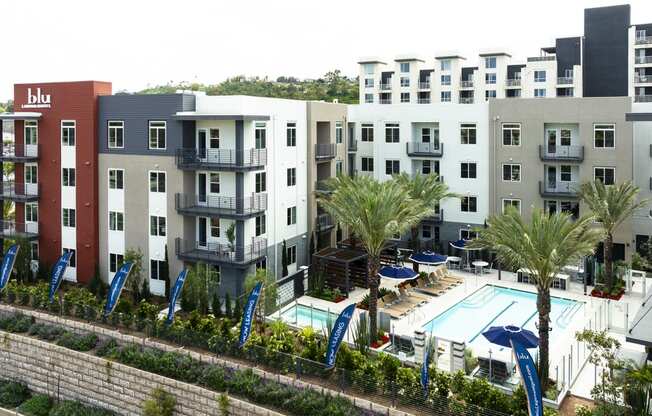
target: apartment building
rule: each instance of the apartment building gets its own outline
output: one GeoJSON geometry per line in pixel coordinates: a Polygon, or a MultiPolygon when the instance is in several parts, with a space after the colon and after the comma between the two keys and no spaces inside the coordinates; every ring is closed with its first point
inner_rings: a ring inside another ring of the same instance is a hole
{"type": "MultiPolygon", "coordinates": [[[[632,106],[632,112],[626,115],[626,119],[632,124],[634,145],[633,165],[635,185],[640,189],[640,198],[652,200],[652,103],[639,103],[635,102],[632,106]]],[[[647,206],[635,213],[632,218],[633,240],[638,251],[642,250],[652,234],[652,206],[647,206]]]]}

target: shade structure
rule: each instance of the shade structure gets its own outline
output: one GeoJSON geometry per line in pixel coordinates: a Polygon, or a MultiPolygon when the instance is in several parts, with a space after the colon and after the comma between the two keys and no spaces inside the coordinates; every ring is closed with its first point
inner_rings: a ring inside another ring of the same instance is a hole
{"type": "Polygon", "coordinates": [[[461,250],[475,251],[476,250],[482,250],[482,248],[474,247],[472,248],[467,246],[470,240],[469,240],[460,239],[452,242],[450,242],[450,244],[453,248],[461,250]]]}
{"type": "Polygon", "coordinates": [[[447,260],[447,256],[443,255],[430,251],[425,251],[418,253],[413,254],[408,258],[413,262],[421,264],[434,265],[444,264],[447,260]]]}
{"type": "Polygon", "coordinates": [[[481,334],[489,341],[494,344],[511,348],[510,340],[516,342],[522,345],[526,348],[536,348],[539,344],[539,339],[534,333],[526,329],[516,326],[509,325],[507,326],[493,326],[481,334]]]}
{"type": "Polygon", "coordinates": [[[410,268],[402,266],[394,265],[386,265],[381,268],[378,273],[380,277],[390,280],[396,283],[398,283],[416,278],[419,274],[410,268]]]}

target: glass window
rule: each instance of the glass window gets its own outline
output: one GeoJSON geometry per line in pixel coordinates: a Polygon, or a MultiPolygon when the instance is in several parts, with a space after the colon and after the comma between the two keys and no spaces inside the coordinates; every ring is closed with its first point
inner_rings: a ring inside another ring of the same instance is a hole
{"type": "Polygon", "coordinates": [[[365,103],[373,103],[374,101],[373,94],[365,94],[365,103]]]}
{"type": "Polygon", "coordinates": [[[521,124],[512,123],[508,124],[502,124],[503,142],[503,146],[520,146],[521,124]]]}
{"type": "Polygon", "coordinates": [[[296,206],[292,206],[294,207],[288,207],[287,210],[287,225],[292,225],[296,224],[296,206]]]}
{"type": "Polygon", "coordinates": [[[166,218],[159,216],[150,216],[150,236],[166,236],[166,218]]]}
{"type": "Polygon", "coordinates": [[[536,89],[535,88],[534,93],[535,98],[545,98],[546,96],[546,90],[544,89],[536,89]]]}
{"type": "Polygon", "coordinates": [[[462,162],[461,165],[461,178],[468,178],[466,179],[476,178],[477,172],[477,164],[472,162],[462,162]]]}
{"type": "Polygon", "coordinates": [[[121,169],[109,169],[109,188],[112,189],[124,189],[123,180],[124,171],[121,169]]]}
{"type": "Polygon", "coordinates": [[[294,245],[287,248],[287,260],[289,265],[295,264],[297,261],[297,247],[298,246],[294,245]]]}
{"type": "Polygon", "coordinates": [[[296,168],[288,168],[287,171],[287,186],[295,186],[296,184],[296,168]]]}
{"type": "Polygon", "coordinates": [[[572,169],[570,165],[564,165],[560,166],[560,181],[565,182],[571,182],[572,180],[572,169]]]}
{"type": "Polygon", "coordinates": [[[534,71],[534,81],[537,82],[545,82],[546,80],[546,71],[542,70],[536,70],[538,71],[534,71]]]}
{"type": "Polygon", "coordinates": [[[490,98],[496,98],[496,91],[494,90],[486,90],[485,93],[485,99],[488,100],[490,98]]]}
{"type": "Polygon", "coordinates": [[[219,238],[220,236],[220,222],[219,218],[210,217],[210,231],[211,237],[219,238]]]}
{"type": "Polygon", "coordinates": [[[75,139],[76,121],[61,121],[61,138],[63,146],[75,146],[75,139]]]}
{"type": "Polygon", "coordinates": [[[432,226],[428,224],[423,224],[422,227],[421,234],[423,239],[431,239],[432,237],[432,226]]]}
{"type": "Polygon", "coordinates": [[[451,69],[451,60],[447,59],[444,59],[440,61],[440,70],[443,71],[450,71],[451,69]]]}
{"type": "Polygon", "coordinates": [[[74,228],[76,225],[76,220],[75,209],[67,208],[63,208],[62,211],[62,222],[64,227],[69,227],[74,228]]]}
{"type": "Polygon", "coordinates": [[[24,135],[25,145],[38,145],[38,122],[34,121],[26,120],[24,123],[24,135]]]}
{"type": "Polygon", "coordinates": [[[67,186],[74,187],[76,183],[76,181],[75,168],[62,168],[62,184],[63,186],[67,186]]]}
{"type": "Polygon", "coordinates": [[[262,122],[256,122],[255,125],[255,148],[258,149],[262,149],[266,148],[266,123],[262,122]]]}
{"type": "Polygon", "coordinates": [[[485,83],[488,84],[496,84],[496,74],[494,73],[486,73],[485,76],[485,83]]]}
{"type": "Polygon", "coordinates": [[[521,212],[521,203],[520,199],[503,199],[503,213],[505,212],[507,208],[512,207],[516,209],[520,214],[521,212]]]}
{"type": "Polygon", "coordinates": [[[451,75],[441,75],[440,80],[441,78],[441,85],[451,85],[451,75]]]}
{"type": "Polygon", "coordinates": [[[373,74],[374,72],[374,64],[368,63],[367,64],[363,64],[363,69],[365,74],[373,74]]]}
{"type": "Polygon", "coordinates": [[[477,212],[477,197],[473,196],[466,196],[461,198],[461,211],[464,212],[477,212]]]}
{"type": "Polygon", "coordinates": [[[112,273],[116,273],[119,268],[124,262],[124,256],[121,254],[114,253],[110,253],[110,260],[109,271],[112,273]]]}
{"type": "Polygon", "coordinates": [[[399,174],[400,172],[400,161],[398,160],[386,160],[386,174],[388,175],[392,175],[399,174]]]}
{"type": "Polygon", "coordinates": [[[372,157],[362,157],[361,160],[361,170],[364,172],[373,172],[374,168],[374,158],[372,157]]]}
{"type": "Polygon", "coordinates": [[[219,149],[220,145],[220,130],[216,128],[210,128],[209,131],[209,147],[212,149],[219,149]]]}
{"type": "Polygon", "coordinates": [[[615,185],[615,168],[609,167],[595,167],[594,170],[594,176],[595,180],[599,180],[606,185],[615,185]]]}
{"type": "Polygon", "coordinates": [[[466,123],[461,125],[460,131],[461,135],[461,144],[476,144],[476,124],[466,123]]]}
{"type": "Polygon", "coordinates": [[[121,212],[110,211],[109,214],[109,229],[112,231],[124,231],[124,214],[121,212]]]}
{"type": "Polygon", "coordinates": [[[403,87],[409,87],[410,85],[410,78],[408,77],[400,77],[400,86],[403,87]]]}
{"type": "Polygon", "coordinates": [[[69,267],[75,268],[76,266],[76,250],[71,248],[63,248],[62,250],[62,254],[64,254],[70,252],[71,254],[70,260],[68,266],[69,267]]]}
{"type": "Polygon", "coordinates": [[[38,180],[38,169],[37,165],[29,164],[30,165],[25,165],[24,169],[24,173],[25,183],[33,184],[37,184],[38,180]]]}
{"type": "Polygon", "coordinates": [[[560,142],[561,146],[570,146],[571,144],[571,130],[569,129],[561,129],[560,132],[560,142]]]}
{"type": "Polygon", "coordinates": [[[411,72],[410,71],[410,63],[408,62],[401,62],[400,65],[400,72],[405,73],[411,72]]]}
{"type": "Polygon", "coordinates": [[[296,122],[289,122],[287,123],[286,138],[286,145],[289,147],[295,147],[296,145],[296,122]]]}
{"type": "Polygon", "coordinates": [[[260,236],[266,233],[266,215],[262,215],[255,218],[255,234],[256,236],[260,236]]]}
{"type": "Polygon", "coordinates": [[[374,79],[372,78],[365,78],[364,80],[365,84],[365,88],[373,88],[374,84],[374,79]]]}
{"type": "Polygon", "coordinates": [[[366,142],[373,142],[374,138],[374,133],[373,124],[361,124],[361,141],[366,142]]]}
{"type": "Polygon", "coordinates": [[[38,207],[37,203],[26,203],[25,206],[25,221],[28,222],[38,222],[38,207]]]}
{"type": "Polygon", "coordinates": [[[594,127],[594,148],[615,148],[615,124],[595,124],[594,127]]]}
{"type": "Polygon", "coordinates": [[[401,93],[400,96],[401,103],[409,103],[410,101],[410,93],[401,93]]]}
{"type": "Polygon", "coordinates": [[[158,192],[162,193],[166,192],[166,177],[165,172],[150,172],[150,192],[158,192]]]}
{"type": "Polygon", "coordinates": [[[335,129],[336,143],[339,144],[343,143],[343,126],[341,121],[336,121],[335,124],[335,129]]]}
{"type": "Polygon", "coordinates": [[[255,192],[258,193],[266,192],[266,172],[260,172],[255,174],[255,192]]]}
{"type": "Polygon", "coordinates": [[[210,193],[220,193],[220,174],[218,173],[210,173],[209,180],[209,187],[210,193]]]}
{"type": "Polygon", "coordinates": [[[108,121],[108,148],[124,148],[124,121],[108,121]]]}
{"type": "Polygon", "coordinates": [[[496,68],[497,61],[496,57],[485,57],[485,68],[490,69],[492,69],[496,68]]]}
{"type": "Polygon", "coordinates": [[[521,164],[503,164],[503,181],[512,182],[520,182],[521,178],[521,164]]]}
{"type": "Polygon", "coordinates": [[[166,147],[166,121],[149,121],[149,149],[164,150],[166,147]]]}
{"type": "Polygon", "coordinates": [[[397,123],[386,123],[385,126],[385,141],[388,143],[398,143],[400,140],[400,133],[399,124],[397,123]]]}
{"type": "Polygon", "coordinates": [[[443,102],[451,102],[451,91],[443,91],[439,94],[441,94],[441,98],[440,101],[443,102]]]}

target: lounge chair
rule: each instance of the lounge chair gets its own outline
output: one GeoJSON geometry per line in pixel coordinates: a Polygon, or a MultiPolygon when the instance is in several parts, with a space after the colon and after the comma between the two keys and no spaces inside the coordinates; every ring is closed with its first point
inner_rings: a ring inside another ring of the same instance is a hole
{"type": "Polygon", "coordinates": [[[392,306],[398,306],[407,307],[411,309],[415,307],[420,305],[422,302],[418,300],[407,297],[399,296],[392,292],[384,297],[390,302],[392,303],[392,306]]]}
{"type": "Polygon", "coordinates": [[[421,277],[417,279],[417,290],[424,293],[434,296],[439,296],[447,292],[443,289],[438,287],[429,286],[425,279],[421,277]]]}
{"type": "Polygon", "coordinates": [[[429,299],[429,297],[418,293],[414,293],[412,290],[408,290],[407,287],[403,286],[399,286],[398,289],[399,289],[399,293],[402,297],[406,298],[411,299],[420,303],[427,303],[429,299]]]}
{"type": "Polygon", "coordinates": [[[390,305],[386,305],[382,299],[378,299],[377,306],[378,304],[379,311],[389,314],[392,319],[399,319],[404,316],[407,312],[403,311],[399,311],[395,309],[392,309],[390,305]]]}
{"type": "Polygon", "coordinates": [[[436,287],[447,290],[451,289],[452,287],[457,285],[457,283],[456,282],[452,282],[445,279],[442,279],[437,273],[433,272],[432,272],[428,275],[427,279],[428,283],[433,286],[436,287]]]}
{"type": "Polygon", "coordinates": [[[452,285],[458,285],[463,283],[463,279],[460,278],[449,274],[447,269],[445,270],[441,269],[437,269],[434,273],[438,281],[445,283],[448,283],[452,285]]]}
{"type": "Polygon", "coordinates": [[[400,313],[407,313],[411,311],[414,307],[414,305],[406,303],[401,303],[397,296],[392,293],[385,295],[382,299],[386,307],[394,310],[400,313]]]}
{"type": "Polygon", "coordinates": [[[390,352],[397,354],[400,352],[406,353],[406,356],[410,356],[414,354],[414,346],[411,338],[393,334],[394,335],[390,335],[390,341],[392,342],[392,346],[390,348],[390,352]]]}
{"type": "Polygon", "coordinates": [[[509,371],[507,363],[499,360],[492,359],[491,361],[487,358],[482,357],[478,357],[479,375],[488,379],[494,382],[501,384],[505,382],[511,375],[511,371],[509,371]],[[490,374],[490,366],[491,368],[491,377],[490,374]]]}
{"type": "Polygon", "coordinates": [[[450,271],[446,266],[442,266],[440,269],[443,273],[446,278],[450,279],[463,283],[464,279],[461,277],[450,272],[450,271]]]}

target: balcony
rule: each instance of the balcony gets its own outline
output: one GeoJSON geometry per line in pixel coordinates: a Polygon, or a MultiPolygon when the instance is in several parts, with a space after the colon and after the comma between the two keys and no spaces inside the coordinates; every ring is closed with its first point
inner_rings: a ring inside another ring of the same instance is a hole
{"type": "Polygon", "coordinates": [[[635,40],[635,45],[643,45],[652,44],[652,36],[646,36],[644,37],[637,37],[635,40]]]}
{"type": "Polygon", "coordinates": [[[8,200],[18,202],[30,202],[38,200],[39,196],[39,185],[30,183],[22,183],[11,181],[7,181],[3,182],[0,182],[0,200],[8,200]]]}
{"type": "Polygon", "coordinates": [[[391,99],[384,98],[380,98],[382,99],[379,99],[379,104],[392,104],[391,99]]]}
{"type": "Polygon", "coordinates": [[[36,222],[29,222],[25,223],[17,222],[9,220],[0,220],[0,224],[2,225],[2,238],[16,238],[37,239],[39,235],[39,224],[36,222]]]}
{"type": "Polygon", "coordinates": [[[267,153],[266,149],[251,149],[239,151],[232,149],[207,149],[183,148],[177,150],[176,157],[176,162],[179,169],[186,170],[204,170],[227,171],[250,171],[264,169],[267,162],[267,153]]]}
{"type": "Polygon", "coordinates": [[[316,181],[315,182],[315,192],[324,194],[328,194],[332,192],[331,188],[328,185],[328,180],[318,180],[316,181]]]}
{"type": "Polygon", "coordinates": [[[474,87],[474,83],[473,80],[463,80],[461,81],[460,82],[460,88],[464,89],[467,88],[472,88],[474,87]]]}
{"type": "Polygon", "coordinates": [[[635,95],[634,97],[634,101],[638,103],[645,103],[652,102],[652,95],[635,95]]]}
{"type": "Polygon", "coordinates": [[[245,267],[254,262],[267,255],[267,239],[254,239],[252,244],[242,246],[218,243],[204,242],[175,238],[175,253],[180,260],[194,262],[200,261],[211,264],[226,265],[230,265],[234,267],[245,267]]]}
{"type": "Polygon", "coordinates": [[[440,209],[433,211],[433,213],[423,218],[423,221],[429,222],[440,223],[444,221],[444,211],[443,209],[440,209]]]}
{"type": "Polygon", "coordinates": [[[387,82],[383,83],[381,82],[379,85],[380,90],[383,91],[387,91],[391,90],[392,86],[391,82],[387,82]]]}
{"type": "Polygon", "coordinates": [[[473,104],[474,100],[474,98],[472,97],[460,97],[459,99],[459,103],[462,104],[473,104]]]}
{"type": "Polygon", "coordinates": [[[407,142],[406,147],[407,155],[414,157],[441,157],[443,154],[443,143],[417,142],[407,142]]]}
{"type": "Polygon", "coordinates": [[[263,193],[254,194],[250,196],[242,198],[210,195],[182,194],[178,193],[175,196],[175,204],[177,212],[184,215],[201,216],[216,216],[221,218],[236,219],[242,219],[251,218],[264,212],[267,208],[267,194],[263,193]]]}
{"type": "Polygon", "coordinates": [[[336,145],[333,143],[321,144],[317,143],[319,144],[315,144],[315,160],[320,161],[329,160],[334,158],[336,154],[336,145]]]}
{"type": "Polygon", "coordinates": [[[353,139],[351,139],[348,143],[348,149],[347,147],[348,152],[356,152],[358,149],[358,145],[357,140],[353,139]]]}
{"type": "Polygon", "coordinates": [[[335,224],[331,215],[326,213],[322,213],[317,215],[315,222],[315,229],[319,232],[325,232],[329,231],[334,228],[335,224]]]}
{"type": "Polygon", "coordinates": [[[580,145],[562,146],[555,146],[539,145],[540,160],[545,161],[553,161],[576,162],[582,162],[584,158],[584,146],[580,145]]]}
{"type": "Polygon", "coordinates": [[[418,98],[418,104],[429,104],[431,103],[431,99],[429,98],[418,98]]]}
{"type": "Polygon", "coordinates": [[[634,83],[652,83],[652,75],[635,75],[634,78],[634,83]]]}
{"type": "Polygon", "coordinates": [[[1,156],[0,154],[0,161],[4,162],[23,163],[34,162],[38,160],[39,156],[39,145],[22,145],[16,146],[12,143],[4,146],[3,151],[1,156]]]}
{"type": "Polygon", "coordinates": [[[571,197],[569,198],[577,197],[577,191],[579,187],[579,182],[572,182],[558,181],[552,182],[545,180],[547,181],[539,181],[539,187],[540,195],[544,197],[571,197]]]}
{"type": "Polygon", "coordinates": [[[430,80],[425,82],[419,82],[418,87],[419,89],[423,90],[427,90],[431,88],[430,80]]]}
{"type": "Polygon", "coordinates": [[[652,56],[636,56],[635,59],[635,64],[652,64],[652,56]]]}
{"type": "Polygon", "coordinates": [[[557,80],[557,85],[572,85],[573,83],[573,77],[558,77],[557,80]]]}
{"type": "Polygon", "coordinates": [[[512,79],[506,79],[506,87],[520,87],[521,85],[521,79],[519,78],[514,78],[512,79]]]}

